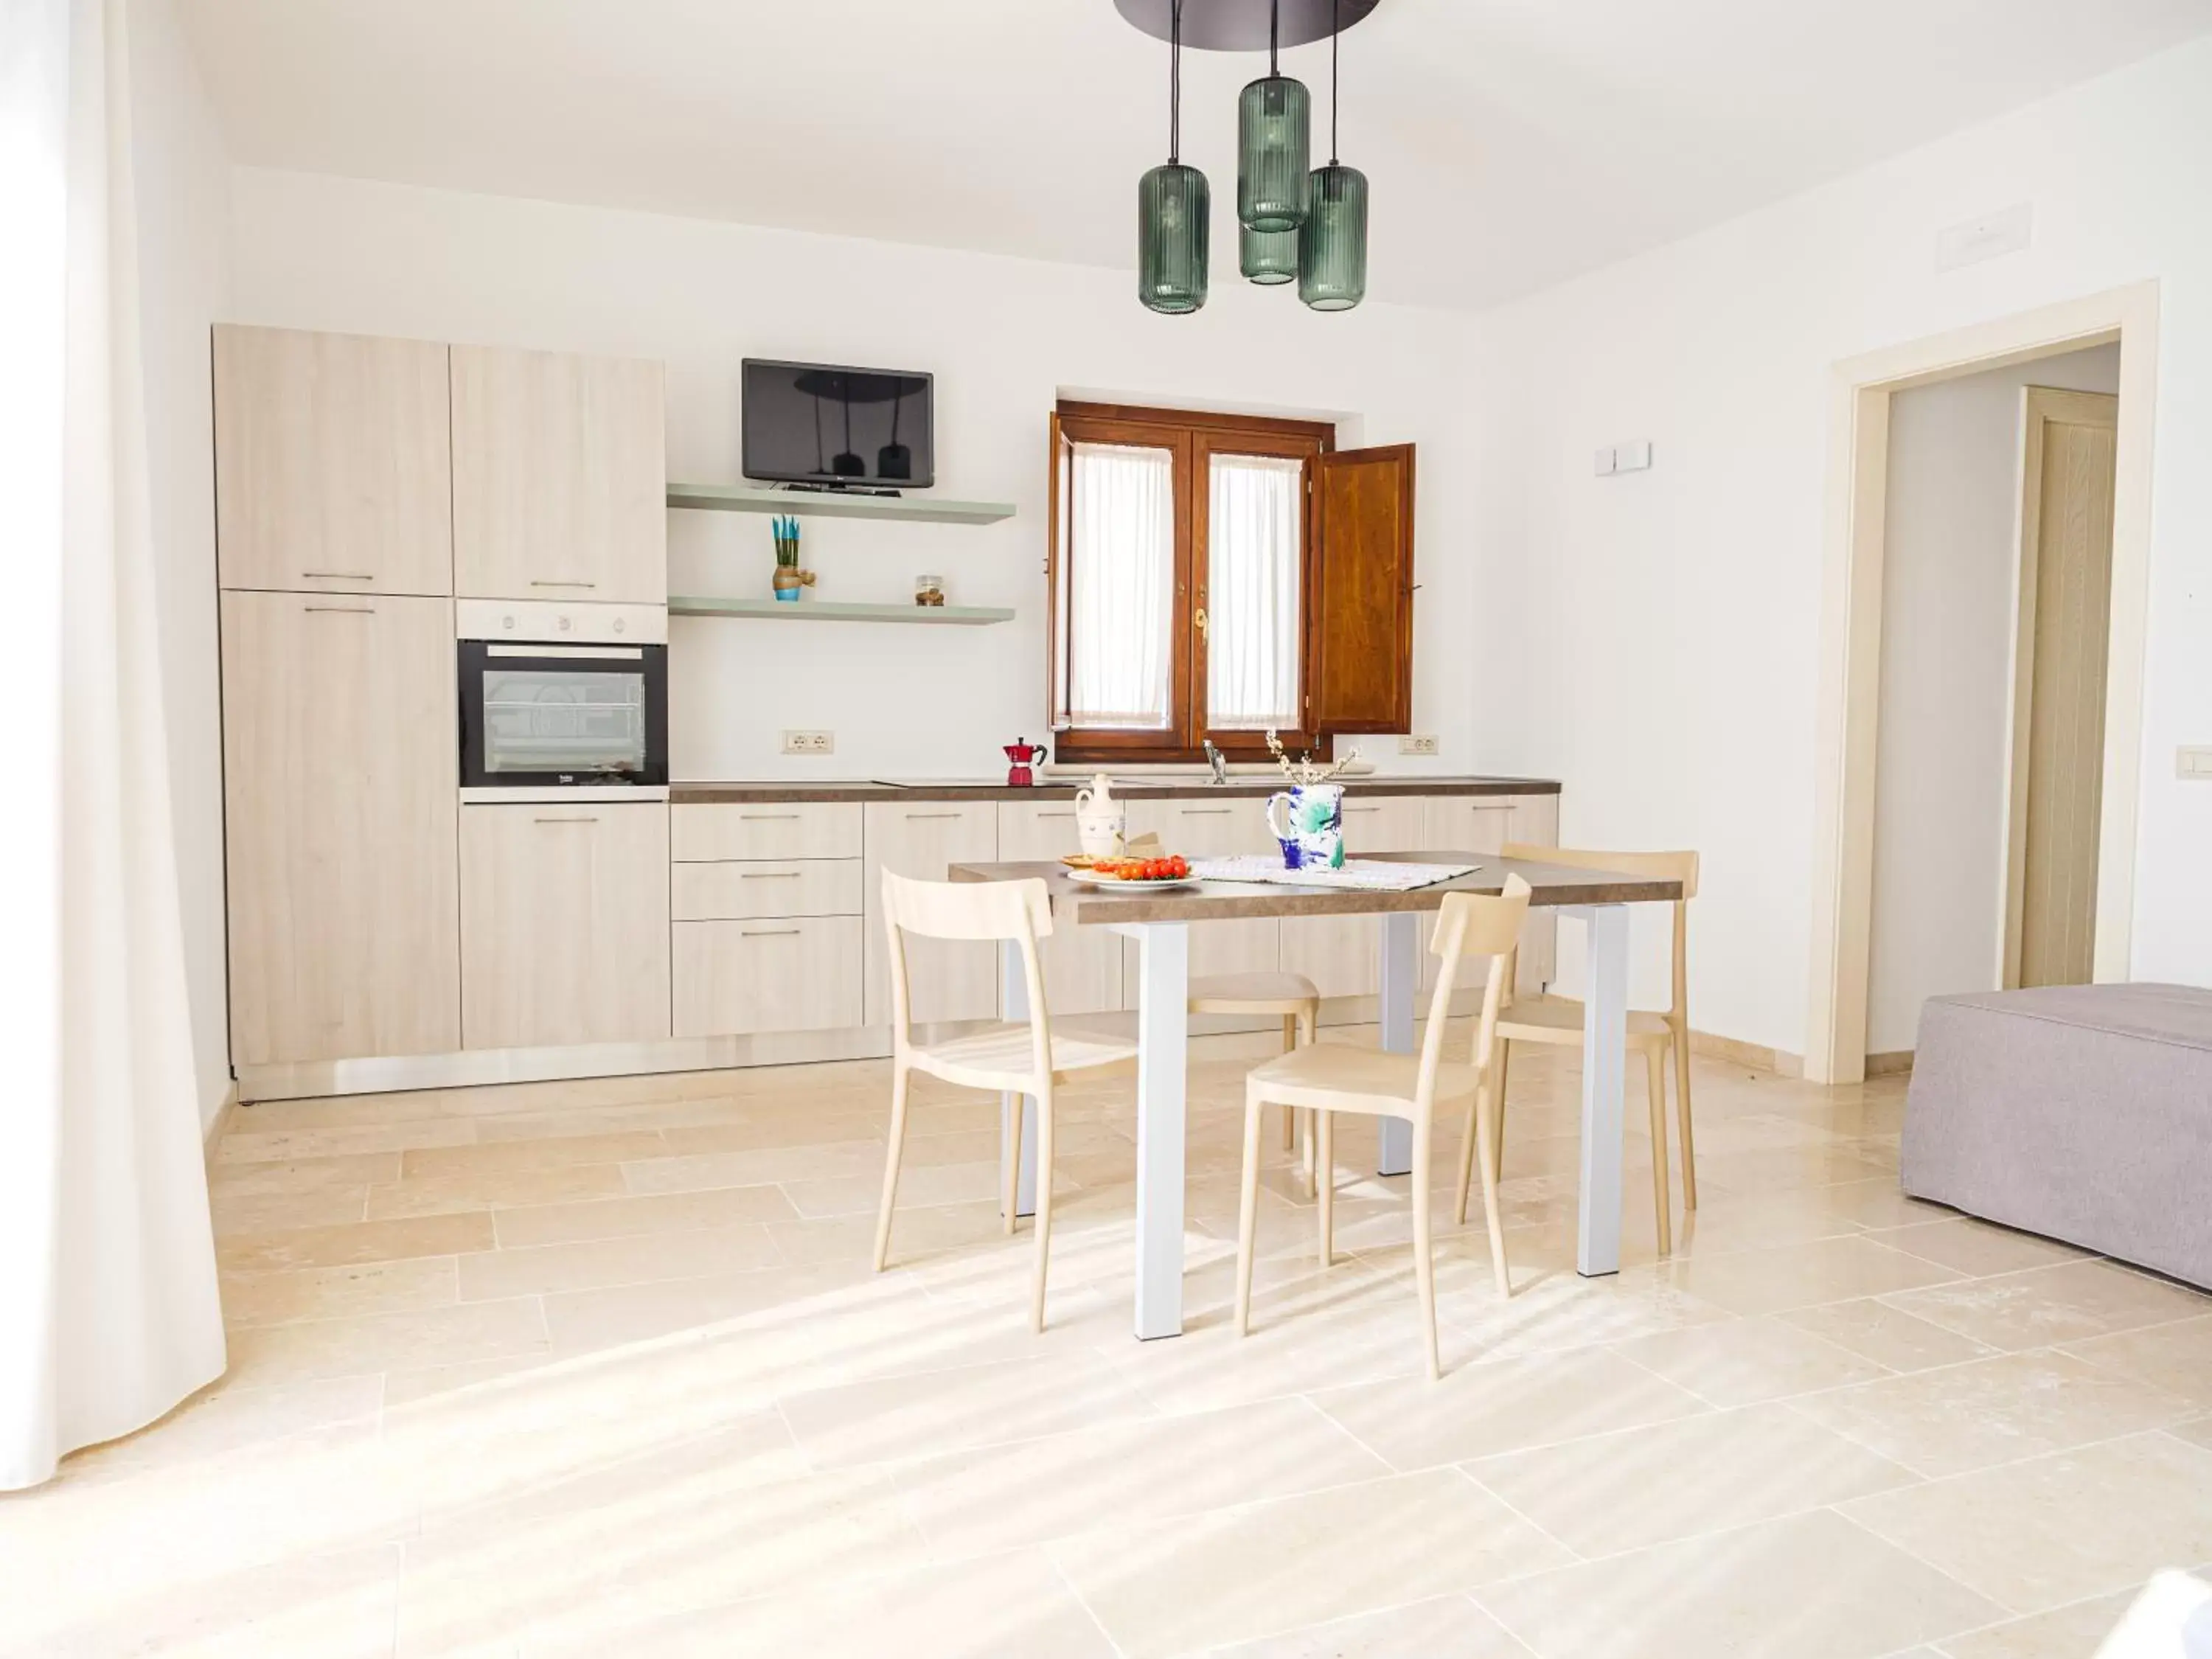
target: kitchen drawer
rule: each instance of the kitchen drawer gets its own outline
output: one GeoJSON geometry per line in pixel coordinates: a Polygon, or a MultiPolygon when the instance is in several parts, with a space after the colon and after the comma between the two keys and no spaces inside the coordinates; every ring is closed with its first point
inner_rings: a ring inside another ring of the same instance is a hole
{"type": "MultiPolygon", "coordinates": [[[[1104,927],[1062,922],[1040,943],[1040,957],[1049,1007],[1056,1016],[1117,1010],[1122,1006],[1122,939],[1104,927]]],[[[1079,850],[1079,836],[1072,801],[1001,801],[997,809],[998,859],[1005,862],[1053,861],[1079,850]]]]}
{"type": "MultiPolygon", "coordinates": [[[[933,882],[945,882],[952,863],[990,863],[998,858],[997,813],[994,803],[910,799],[868,804],[866,810],[866,1024],[887,1026],[892,1020],[887,934],[880,905],[883,872],[933,882]]],[[[905,941],[913,1021],[919,1024],[995,1018],[999,1008],[998,947],[991,943],[909,937],[905,941]]]]}
{"type": "Polygon", "coordinates": [[[857,860],[862,853],[862,805],[854,802],[759,802],[679,805],[673,808],[673,859],[679,862],[762,860],[857,860]]]}
{"type": "Polygon", "coordinates": [[[862,921],[856,916],[809,919],[677,921],[672,924],[673,1030],[678,1038],[858,1027],[862,1022],[862,921]]]}
{"type": "MultiPolygon", "coordinates": [[[[1351,916],[1286,918],[1281,923],[1280,960],[1283,969],[1304,974],[1325,998],[1371,995],[1379,992],[1379,924],[1373,915],[1351,916]]],[[[1355,785],[1349,787],[1342,808],[1346,853],[1348,857],[1417,851],[1425,848],[1425,797],[1361,796],[1355,785]]],[[[1419,941],[1425,954],[1433,924],[1424,917],[1419,941]]]]}
{"type": "Polygon", "coordinates": [[[859,859],[765,861],[678,862],[672,868],[672,915],[678,922],[786,917],[858,916],[862,913],[862,865],[859,859]]]}

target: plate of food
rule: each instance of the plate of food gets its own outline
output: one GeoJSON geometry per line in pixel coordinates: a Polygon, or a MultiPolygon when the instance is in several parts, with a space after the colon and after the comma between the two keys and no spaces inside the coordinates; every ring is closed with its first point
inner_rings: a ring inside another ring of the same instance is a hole
{"type": "Polygon", "coordinates": [[[1196,885],[1188,861],[1180,855],[1145,857],[1095,858],[1076,855],[1064,860],[1068,866],[1071,880],[1103,889],[1133,889],[1158,890],[1196,885]]]}

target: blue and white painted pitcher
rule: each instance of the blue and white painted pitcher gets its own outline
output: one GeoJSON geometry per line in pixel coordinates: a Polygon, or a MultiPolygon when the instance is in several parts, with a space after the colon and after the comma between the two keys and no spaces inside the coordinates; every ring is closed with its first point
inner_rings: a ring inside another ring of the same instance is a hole
{"type": "Polygon", "coordinates": [[[1285,868],[1340,868],[1344,860],[1342,810],[1344,787],[1338,784],[1312,783],[1296,785],[1269,798],[1267,806],[1267,826],[1281,845],[1285,868]]]}

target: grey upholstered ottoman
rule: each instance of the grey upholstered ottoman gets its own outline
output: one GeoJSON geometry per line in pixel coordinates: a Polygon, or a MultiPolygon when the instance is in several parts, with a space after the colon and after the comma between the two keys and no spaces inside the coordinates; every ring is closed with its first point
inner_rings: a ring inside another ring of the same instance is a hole
{"type": "Polygon", "coordinates": [[[2002,1224],[2045,1235],[2212,1288],[2212,991],[2172,985],[2130,984],[2041,988],[1935,998],[1924,1006],[1900,1146],[1904,1191],[2002,1224]]]}

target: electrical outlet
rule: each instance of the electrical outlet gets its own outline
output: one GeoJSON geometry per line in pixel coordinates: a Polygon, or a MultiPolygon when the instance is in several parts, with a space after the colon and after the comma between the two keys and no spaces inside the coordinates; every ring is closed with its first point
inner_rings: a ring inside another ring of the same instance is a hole
{"type": "Polygon", "coordinates": [[[834,752],[834,732],[828,731],[785,730],[782,733],[782,752],[787,755],[825,756],[834,752]]]}
{"type": "Polygon", "coordinates": [[[1401,736],[1398,740],[1398,752],[1402,756],[1422,756],[1433,757],[1438,755],[1438,738],[1433,734],[1412,734],[1401,736]]]}

